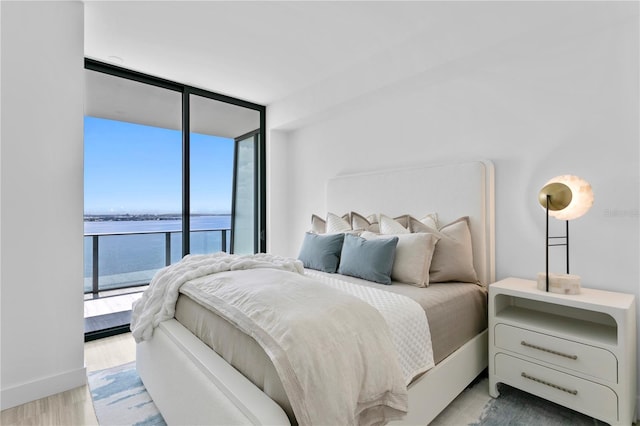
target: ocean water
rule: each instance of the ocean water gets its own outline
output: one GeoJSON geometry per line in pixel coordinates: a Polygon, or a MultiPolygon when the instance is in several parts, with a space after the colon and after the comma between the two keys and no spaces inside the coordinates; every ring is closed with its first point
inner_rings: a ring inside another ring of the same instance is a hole
{"type": "MultiPolygon", "coordinates": [[[[84,221],[84,281],[85,293],[92,290],[93,251],[93,235],[98,234],[98,262],[99,289],[103,290],[148,283],[156,272],[166,265],[166,239],[169,232],[171,248],[171,264],[182,258],[182,220],[120,220],[95,222],[84,221]]],[[[213,253],[222,250],[223,233],[226,233],[226,250],[229,251],[231,219],[230,215],[212,215],[191,217],[191,253],[196,254],[213,253]]]]}

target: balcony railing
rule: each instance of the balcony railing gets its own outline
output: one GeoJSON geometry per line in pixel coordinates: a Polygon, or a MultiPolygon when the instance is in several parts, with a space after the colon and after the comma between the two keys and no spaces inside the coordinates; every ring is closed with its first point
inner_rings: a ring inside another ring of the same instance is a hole
{"type": "MultiPolygon", "coordinates": [[[[179,260],[182,256],[182,232],[175,230],[170,231],[146,231],[111,233],[85,233],[85,295],[91,295],[96,299],[101,291],[129,288],[148,284],[155,273],[161,268],[179,260]]],[[[229,252],[230,229],[200,229],[191,231],[191,254],[203,254],[221,251],[229,252]]]]}

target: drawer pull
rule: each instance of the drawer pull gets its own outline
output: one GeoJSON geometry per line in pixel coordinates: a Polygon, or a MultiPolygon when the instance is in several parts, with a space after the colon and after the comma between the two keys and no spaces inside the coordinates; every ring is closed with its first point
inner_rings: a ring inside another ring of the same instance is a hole
{"type": "Polygon", "coordinates": [[[521,345],[527,347],[550,353],[556,355],[568,358],[573,360],[577,360],[577,355],[571,355],[556,351],[535,345],[529,343],[525,341],[521,341],[521,345]]]}
{"type": "Polygon", "coordinates": [[[573,390],[554,384],[537,378],[529,375],[523,372],[521,374],[522,377],[542,384],[562,391],[573,395],[577,395],[578,391],[577,390],[573,390]]]}

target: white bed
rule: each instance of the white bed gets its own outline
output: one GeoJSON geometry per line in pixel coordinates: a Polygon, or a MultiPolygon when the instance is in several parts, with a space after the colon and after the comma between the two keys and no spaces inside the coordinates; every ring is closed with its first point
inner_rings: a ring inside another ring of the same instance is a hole
{"type": "MultiPolygon", "coordinates": [[[[152,339],[137,344],[137,368],[144,383],[168,424],[266,424],[289,424],[289,420],[281,407],[173,318],[164,322],[156,329],[152,339]]],[[[473,244],[474,266],[481,282],[487,284],[494,281],[494,232],[493,165],[487,161],[469,161],[404,169],[340,176],[328,181],[326,189],[326,210],[340,214],[351,211],[368,212],[384,212],[390,215],[412,214],[417,217],[436,210],[443,224],[463,216],[469,216],[473,244]]],[[[409,385],[409,412],[404,418],[391,424],[427,425],[487,366],[487,334],[486,329],[409,385]]]]}

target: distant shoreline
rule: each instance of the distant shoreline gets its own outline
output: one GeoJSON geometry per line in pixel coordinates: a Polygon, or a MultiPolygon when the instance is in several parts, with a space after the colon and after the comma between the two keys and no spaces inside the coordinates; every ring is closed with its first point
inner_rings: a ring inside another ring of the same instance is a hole
{"type": "MultiPolygon", "coordinates": [[[[84,222],[100,222],[123,221],[152,221],[175,220],[182,220],[182,214],[84,214],[84,222]]],[[[202,214],[191,214],[192,217],[205,216],[230,216],[231,213],[206,213],[202,214]]]]}

